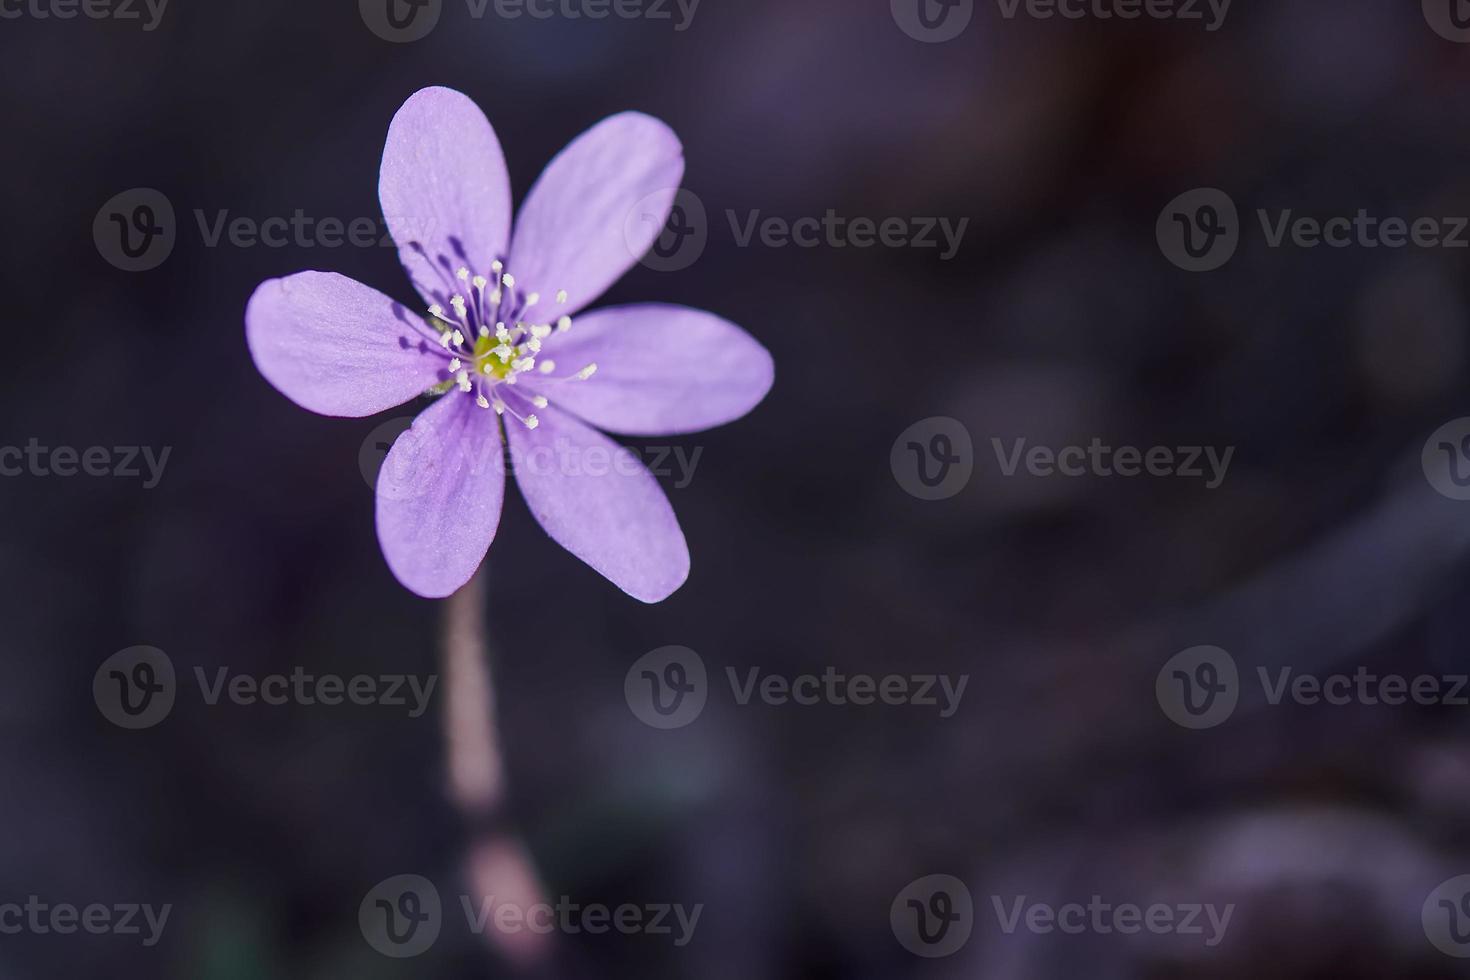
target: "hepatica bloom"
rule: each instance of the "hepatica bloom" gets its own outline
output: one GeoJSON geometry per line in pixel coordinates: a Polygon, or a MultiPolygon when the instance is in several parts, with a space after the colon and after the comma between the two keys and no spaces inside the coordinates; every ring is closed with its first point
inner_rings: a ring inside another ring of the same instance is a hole
{"type": "Polygon", "coordinates": [[[258,369],[272,385],[300,406],[323,415],[364,418],[426,394],[434,399],[395,442],[383,463],[376,490],[376,529],[386,561],[401,584],[423,597],[446,597],[468,581],[483,560],[498,527],[505,491],[504,442],[508,440],[516,480],[533,514],[552,538],[629,594],[648,603],[666,598],[687,579],[690,553],[671,507],[654,477],[601,431],[642,437],[689,433],[735,420],[760,402],[773,382],[769,352],[738,327],[710,313],[678,306],[641,304],[580,313],[644,255],[663,229],[683,174],[682,145],[663,123],[636,112],[609,117],[582,134],[553,159],[529,192],[513,225],[508,175],[499,141],[485,116],[467,96],[445,88],[429,88],[412,95],[391,122],[380,170],[379,200],[400,257],[425,306],[414,312],[370,287],[335,273],[310,271],[264,282],[245,310],[247,342],[258,369]]]}

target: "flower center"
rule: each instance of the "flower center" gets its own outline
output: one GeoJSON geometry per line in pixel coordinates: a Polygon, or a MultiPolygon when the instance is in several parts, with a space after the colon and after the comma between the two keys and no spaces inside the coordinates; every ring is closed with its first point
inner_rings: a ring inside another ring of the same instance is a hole
{"type": "MultiPolygon", "coordinates": [[[[598,368],[592,362],[571,375],[556,376],[556,363],[548,358],[539,358],[545,338],[571,329],[571,316],[561,315],[552,322],[537,322],[540,294],[518,290],[515,278],[498,259],[492,266],[493,280],[462,267],[455,273],[460,284],[449,300],[450,311],[437,303],[429,307],[427,323],[446,359],[446,378],[426,393],[437,396],[455,388],[472,396],[479,407],[510,414],[534,430],[540,422],[527,406],[545,409],[549,400],[540,393],[519,391],[514,388],[523,374],[536,379],[536,388],[545,383],[588,380],[598,368]]],[[[566,305],[568,294],[564,289],[556,294],[556,306],[566,305]]]]}

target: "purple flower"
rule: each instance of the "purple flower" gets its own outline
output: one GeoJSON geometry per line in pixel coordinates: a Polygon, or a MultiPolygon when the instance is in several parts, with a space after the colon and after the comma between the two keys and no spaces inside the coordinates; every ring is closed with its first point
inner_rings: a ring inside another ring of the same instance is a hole
{"type": "Polygon", "coordinates": [[[309,271],[265,282],[253,293],[246,311],[246,339],[257,367],[269,382],[300,406],[323,415],[363,418],[427,393],[437,397],[391,447],[376,488],[376,529],[387,563],[402,584],[422,597],[446,597],[468,581],[483,560],[498,526],[505,490],[503,435],[509,442],[517,482],[534,516],[552,538],[629,594],[645,602],[659,602],[683,584],[689,571],[688,545],[658,481],[597,429],[638,437],[689,433],[732,421],[758,405],[773,383],[771,355],[739,327],[707,312],[670,305],[628,305],[577,315],[634,265],[662,231],[684,171],[681,144],[667,125],[632,111],[607,118],[580,136],[551,161],[525,200],[511,232],[511,194],[503,153],[489,121],[468,96],[442,87],[414,93],[391,121],[380,171],[379,200],[403,265],[429,309],[418,315],[365,285],[335,273],[309,271]]]}

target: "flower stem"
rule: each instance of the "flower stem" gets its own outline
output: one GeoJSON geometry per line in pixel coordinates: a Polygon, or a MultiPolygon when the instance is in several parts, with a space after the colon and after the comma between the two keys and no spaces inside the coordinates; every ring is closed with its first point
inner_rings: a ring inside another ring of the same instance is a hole
{"type": "MultiPolygon", "coordinates": [[[[485,623],[486,596],[485,571],[483,566],[468,583],[443,603],[443,687],[446,704],[444,715],[449,796],[468,825],[469,835],[467,874],[473,899],[482,907],[493,898],[495,906],[518,905],[524,918],[529,908],[544,901],[544,891],[523,841],[511,831],[505,804],[505,763],[497,723],[485,623]]],[[[550,951],[549,936],[527,930],[511,932],[496,929],[492,918],[484,934],[486,941],[519,966],[527,969],[540,963],[550,951]]]]}

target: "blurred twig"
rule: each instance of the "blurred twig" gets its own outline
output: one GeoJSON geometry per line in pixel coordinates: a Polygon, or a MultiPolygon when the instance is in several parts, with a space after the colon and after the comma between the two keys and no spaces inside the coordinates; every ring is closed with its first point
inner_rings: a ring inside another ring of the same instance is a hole
{"type": "MultiPolygon", "coordinates": [[[[505,805],[505,767],[497,722],[485,624],[486,592],[484,567],[463,587],[443,603],[443,682],[446,700],[444,720],[450,796],[466,820],[470,833],[467,873],[472,899],[480,907],[515,906],[526,917],[528,908],[544,901],[544,891],[523,841],[511,829],[505,805]]],[[[549,936],[526,929],[512,932],[495,929],[493,915],[484,933],[487,941],[520,967],[528,968],[543,961],[550,950],[549,936]]]]}

